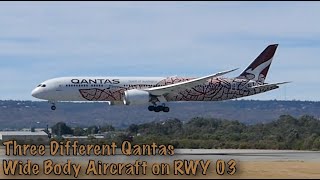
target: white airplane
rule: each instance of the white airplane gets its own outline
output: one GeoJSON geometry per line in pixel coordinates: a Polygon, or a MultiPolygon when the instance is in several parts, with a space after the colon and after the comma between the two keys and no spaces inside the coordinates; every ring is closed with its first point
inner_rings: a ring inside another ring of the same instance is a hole
{"type": "Polygon", "coordinates": [[[111,105],[129,105],[144,104],[149,105],[147,110],[158,112],[169,112],[169,108],[164,103],[171,101],[218,101],[239,98],[253,95],[279,88],[278,85],[287,83],[289,82],[274,83],[272,84],[264,83],[267,74],[277,48],[278,44],[271,44],[237,77],[233,78],[226,78],[221,76],[236,70],[235,69],[197,78],[191,77],[100,77],[63,77],[46,80],[37,86],[31,93],[33,97],[46,100],[52,103],[51,109],[54,110],[56,109],[55,103],[61,101],[107,101],[111,105]]]}

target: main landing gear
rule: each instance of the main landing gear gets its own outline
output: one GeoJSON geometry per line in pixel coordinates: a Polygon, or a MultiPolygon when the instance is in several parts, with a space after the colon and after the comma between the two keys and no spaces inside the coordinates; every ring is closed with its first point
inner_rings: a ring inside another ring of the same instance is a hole
{"type": "Polygon", "coordinates": [[[168,109],[170,108],[163,105],[159,105],[159,106],[154,105],[152,106],[148,106],[148,110],[151,111],[158,112],[162,111],[165,112],[169,112],[170,109],[168,109]]]}

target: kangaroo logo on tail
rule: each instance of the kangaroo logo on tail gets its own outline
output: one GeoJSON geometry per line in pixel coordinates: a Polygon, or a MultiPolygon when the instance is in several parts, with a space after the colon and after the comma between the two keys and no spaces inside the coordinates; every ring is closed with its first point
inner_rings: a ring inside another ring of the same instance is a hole
{"type": "Polygon", "coordinates": [[[272,44],[267,47],[252,63],[242,72],[238,78],[252,80],[256,81],[259,84],[263,84],[265,80],[272,61],[277,48],[278,44],[272,44]]]}

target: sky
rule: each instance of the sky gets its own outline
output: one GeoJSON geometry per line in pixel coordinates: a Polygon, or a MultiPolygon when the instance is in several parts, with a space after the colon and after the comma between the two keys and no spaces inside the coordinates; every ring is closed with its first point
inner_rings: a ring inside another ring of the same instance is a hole
{"type": "Polygon", "coordinates": [[[40,83],[48,79],[63,76],[161,76],[165,77],[175,75],[193,77],[203,76],[235,68],[240,68],[224,77],[236,77],[246,68],[267,45],[275,43],[279,44],[278,48],[266,79],[267,83],[287,81],[293,81],[272,91],[248,97],[244,99],[271,100],[285,100],[320,101],[320,55],[320,2],[213,2],[107,2],[30,2],[0,2],[0,100],[38,100],[31,96],[31,90],[40,83]]]}

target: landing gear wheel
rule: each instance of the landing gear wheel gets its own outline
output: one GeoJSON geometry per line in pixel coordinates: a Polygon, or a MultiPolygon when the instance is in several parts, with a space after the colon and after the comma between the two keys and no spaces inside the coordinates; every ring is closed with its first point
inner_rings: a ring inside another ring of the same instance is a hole
{"type": "Polygon", "coordinates": [[[170,108],[169,110],[169,107],[163,107],[163,112],[169,112],[170,108]]]}
{"type": "Polygon", "coordinates": [[[162,106],[156,106],[154,109],[155,112],[159,112],[162,111],[162,106]]]}
{"type": "Polygon", "coordinates": [[[51,110],[56,110],[56,106],[52,105],[51,108],[51,110]]]}
{"type": "Polygon", "coordinates": [[[155,107],[156,106],[148,106],[148,110],[150,111],[154,111],[155,107]]]}

